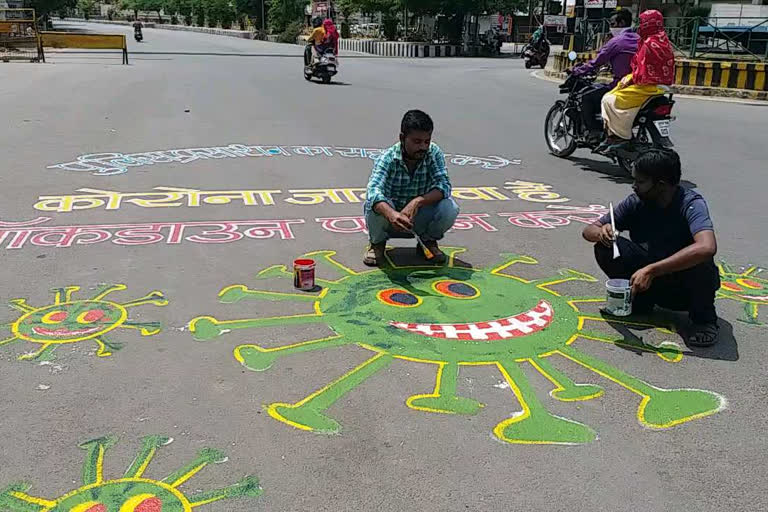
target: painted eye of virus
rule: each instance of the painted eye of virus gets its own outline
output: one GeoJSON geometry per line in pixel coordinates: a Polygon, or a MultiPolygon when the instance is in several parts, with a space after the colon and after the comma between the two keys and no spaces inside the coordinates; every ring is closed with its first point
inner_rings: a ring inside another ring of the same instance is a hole
{"type": "Polygon", "coordinates": [[[740,273],[735,272],[724,262],[719,265],[721,281],[721,287],[716,296],[718,298],[733,300],[744,304],[744,314],[743,322],[758,325],[763,325],[758,320],[758,307],[768,305],[768,279],[760,278],[755,275],[758,271],[757,267],[752,266],[740,273]]]}
{"type": "Polygon", "coordinates": [[[391,306],[402,307],[418,307],[422,302],[421,298],[403,289],[387,289],[377,292],[376,297],[383,303],[391,306]]]}
{"type": "Polygon", "coordinates": [[[473,299],[480,296],[480,291],[472,285],[464,282],[446,280],[433,283],[433,289],[439,293],[448,297],[460,299],[473,299]]]}
{"type": "MultiPolygon", "coordinates": [[[[551,414],[535,392],[521,366],[528,365],[552,383],[551,398],[563,401],[590,400],[603,394],[601,386],[576,383],[549,361],[560,358],[574,362],[640,396],[637,417],[641,424],[660,430],[716,413],[724,406],[724,399],[715,393],[694,389],[663,389],[649,384],[574,346],[576,340],[618,345],[658,355],[662,360],[673,363],[683,359],[679,345],[669,341],[653,346],[636,339],[614,338],[589,328],[607,319],[579,311],[579,304],[602,302],[604,298],[566,298],[553,288],[565,282],[597,282],[592,276],[568,269],[551,279],[529,280],[508,273],[509,269],[539,263],[529,256],[506,255],[503,263],[489,270],[454,266],[455,258],[463,249],[446,249],[449,263],[445,266],[397,267],[388,256],[388,268],[357,273],[336,260],[334,251],[320,251],[306,254],[344,274],[337,280],[318,280],[324,287],[318,295],[252,290],[243,285],[228,286],[219,293],[220,302],[231,303],[246,299],[313,302],[313,313],[267,318],[220,320],[210,316],[194,318],[189,329],[197,340],[208,340],[240,329],[321,323],[330,327],[335,334],[329,337],[266,348],[256,344],[242,344],[235,349],[235,358],[252,371],[267,371],[280,356],[354,344],[373,352],[368,360],[296,403],[272,403],[266,407],[271,417],[301,430],[336,434],[342,427],[325,413],[337,400],[397,359],[437,366],[434,391],[411,396],[405,403],[411,409],[434,413],[477,414],[484,404],[457,394],[458,373],[462,366],[484,366],[498,370],[522,409],[495,427],[496,438],[509,443],[550,444],[578,444],[593,441],[597,434],[586,425],[551,414]],[[389,307],[390,303],[410,307],[389,307]]],[[[273,266],[259,273],[260,278],[292,276],[285,266],[273,266]]],[[[611,317],[612,325],[649,327],[668,335],[673,331],[611,317]]]]}
{"type": "Polygon", "coordinates": [[[18,341],[27,341],[40,346],[35,350],[19,357],[20,360],[51,357],[53,351],[57,346],[91,340],[98,345],[97,355],[103,357],[111,355],[111,350],[119,350],[123,345],[106,341],[104,335],[118,328],[138,329],[142,336],[151,336],[161,332],[160,322],[133,322],[128,319],[128,308],[148,304],[164,307],[168,302],[160,291],[154,291],[139,299],[123,303],[114,302],[105,299],[109,294],[128,288],[122,284],[104,286],[92,299],[75,300],[72,295],[81,289],[77,286],[70,286],[53,290],[55,296],[53,304],[39,308],[31,306],[23,299],[14,299],[9,302],[11,307],[22,312],[22,316],[10,325],[11,337],[0,341],[0,346],[18,341]]]}
{"type": "Polygon", "coordinates": [[[204,505],[221,500],[239,497],[255,497],[263,494],[256,477],[246,476],[236,484],[225,488],[188,496],[178,488],[209,464],[226,462],[227,457],[217,450],[203,449],[194,461],[160,480],[148,479],[144,474],[158,449],[171,443],[173,438],[158,436],[148,436],[143,439],[143,446],[132,463],[121,478],[110,480],[103,480],[103,464],[105,452],[117,442],[117,438],[110,436],[86,442],[79,446],[87,452],[83,468],[83,485],[57,499],[50,500],[26,494],[30,486],[25,484],[12,485],[0,494],[0,509],[18,512],[189,512],[204,505]]]}

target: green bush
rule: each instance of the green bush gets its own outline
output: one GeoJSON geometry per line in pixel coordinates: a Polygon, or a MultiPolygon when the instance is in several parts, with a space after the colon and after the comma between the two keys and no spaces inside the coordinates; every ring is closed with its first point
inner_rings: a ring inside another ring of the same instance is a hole
{"type": "Polygon", "coordinates": [[[390,15],[386,15],[382,21],[382,26],[384,35],[386,40],[391,41],[397,40],[398,36],[398,17],[390,15]]]}
{"type": "Polygon", "coordinates": [[[341,37],[346,39],[351,37],[350,36],[350,26],[348,22],[344,21],[341,25],[341,29],[340,33],[341,37]]]}
{"type": "Polygon", "coordinates": [[[278,38],[278,42],[282,43],[286,43],[295,44],[299,35],[303,32],[304,26],[302,22],[296,21],[288,24],[285,30],[279,34],[278,38]]]}

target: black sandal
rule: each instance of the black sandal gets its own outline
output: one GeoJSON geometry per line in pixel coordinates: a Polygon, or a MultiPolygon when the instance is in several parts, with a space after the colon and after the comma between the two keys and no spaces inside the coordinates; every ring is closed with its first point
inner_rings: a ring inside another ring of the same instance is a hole
{"type": "Polygon", "coordinates": [[[714,345],[717,341],[719,330],[719,326],[714,323],[709,324],[694,324],[693,331],[688,338],[688,346],[707,347],[714,345]]]}

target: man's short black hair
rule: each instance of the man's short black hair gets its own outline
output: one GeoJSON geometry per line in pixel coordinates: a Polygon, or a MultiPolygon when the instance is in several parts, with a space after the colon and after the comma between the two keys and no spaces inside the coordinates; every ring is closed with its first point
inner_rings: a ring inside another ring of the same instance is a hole
{"type": "Polygon", "coordinates": [[[628,9],[621,9],[614,12],[612,16],[616,19],[617,23],[621,23],[622,26],[627,27],[631,27],[632,23],[632,12],[628,9]]]}
{"type": "Polygon", "coordinates": [[[663,181],[671,185],[675,185],[679,184],[681,177],[681,165],[679,156],[674,150],[656,149],[650,149],[640,154],[634,163],[634,170],[639,173],[649,177],[655,182],[663,181]]]}
{"type": "Polygon", "coordinates": [[[404,114],[401,124],[401,135],[408,136],[411,132],[416,131],[432,132],[434,128],[434,124],[430,116],[421,110],[410,110],[404,114]]]}

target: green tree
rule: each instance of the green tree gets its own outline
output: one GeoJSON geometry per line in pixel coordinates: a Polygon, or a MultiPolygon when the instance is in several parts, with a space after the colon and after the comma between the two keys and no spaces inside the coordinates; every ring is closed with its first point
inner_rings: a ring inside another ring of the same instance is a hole
{"type": "Polygon", "coordinates": [[[45,17],[47,18],[50,13],[58,11],[63,11],[69,8],[74,8],[77,4],[77,0],[25,0],[23,4],[25,8],[34,8],[38,17],[45,17]]]}
{"type": "Polygon", "coordinates": [[[284,32],[291,23],[301,22],[303,20],[305,8],[309,0],[271,0],[269,10],[269,21],[270,27],[273,32],[284,32]]]}
{"type": "Polygon", "coordinates": [[[223,28],[230,28],[235,18],[235,12],[229,1],[230,0],[206,0],[207,8],[207,22],[210,27],[217,27],[220,23],[223,28]]]}
{"type": "Polygon", "coordinates": [[[137,4],[138,10],[148,12],[157,12],[158,23],[162,24],[163,20],[161,14],[165,4],[165,0],[136,0],[137,4]]]}
{"type": "Polygon", "coordinates": [[[77,8],[82,12],[85,19],[88,20],[93,9],[95,5],[95,0],[77,0],[77,8]]]}
{"type": "Polygon", "coordinates": [[[139,9],[138,0],[120,0],[119,5],[119,10],[128,10],[132,11],[135,19],[139,18],[138,17],[138,11],[139,9]]]}
{"type": "Polygon", "coordinates": [[[206,0],[192,0],[193,13],[196,26],[205,26],[206,14],[206,0]]]}

